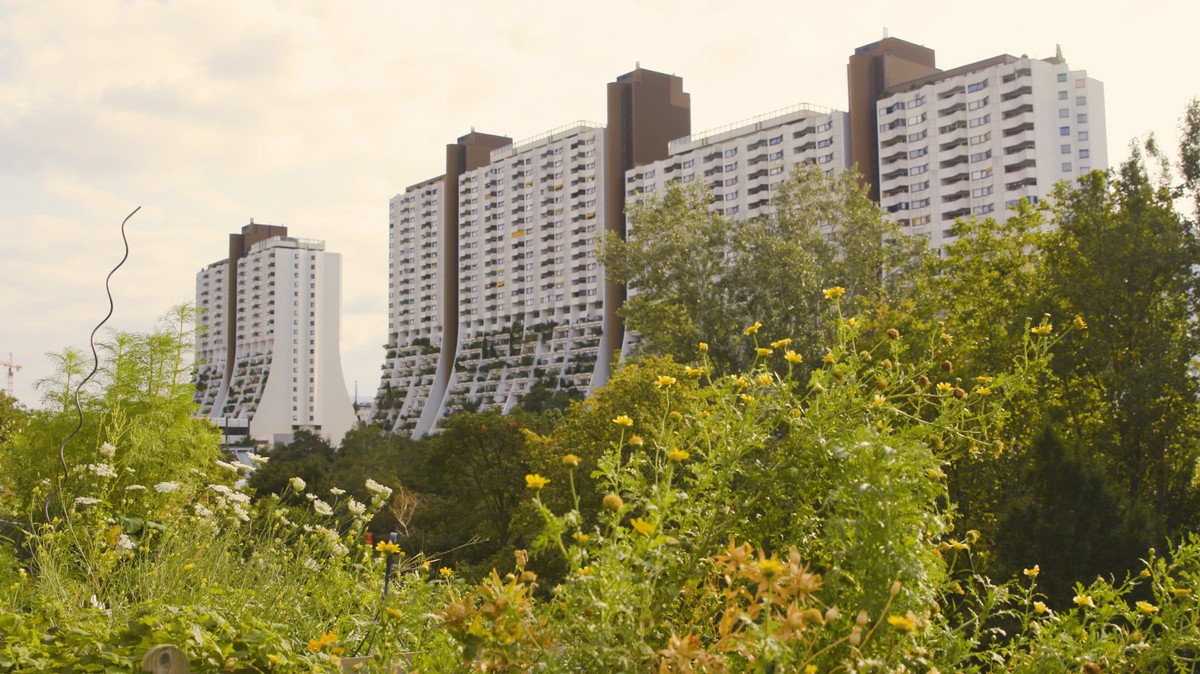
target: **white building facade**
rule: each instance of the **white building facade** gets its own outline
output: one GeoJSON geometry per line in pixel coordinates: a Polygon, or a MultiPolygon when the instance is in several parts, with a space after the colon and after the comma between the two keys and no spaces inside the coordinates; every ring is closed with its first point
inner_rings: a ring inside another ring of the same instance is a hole
{"type": "Polygon", "coordinates": [[[327,252],[322,241],[277,235],[252,238],[244,228],[240,242],[250,243],[229,259],[209,265],[197,275],[197,304],[200,316],[197,343],[197,397],[202,412],[235,437],[240,429],[258,442],[289,441],[294,432],[303,428],[323,436],[336,445],[356,421],[340,364],[341,254],[327,252]]]}
{"type": "Polygon", "coordinates": [[[1021,197],[1035,202],[1049,194],[1056,181],[1073,180],[1094,169],[1108,168],[1105,126],[1103,85],[1080,70],[1071,70],[1061,57],[1042,60],[1004,55],[890,87],[877,102],[880,205],[911,234],[925,236],[933,249],[953,240],[952,226],[957,218],[993,217],[1002,222],[1021,197]]]}

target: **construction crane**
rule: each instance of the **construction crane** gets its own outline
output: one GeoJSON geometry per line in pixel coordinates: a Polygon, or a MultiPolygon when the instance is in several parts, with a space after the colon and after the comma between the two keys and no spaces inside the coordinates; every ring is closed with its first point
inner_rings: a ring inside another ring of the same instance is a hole
{"type": "Polygon", "coordinates": [[[11,351],[7,361],[0,361],[0,366],[4,366],[7,367],[7,393],[10,398],[14,397],[14,375],[16,371],[20,370],[22,366],[14,362],[13,355],[11,351]]]}

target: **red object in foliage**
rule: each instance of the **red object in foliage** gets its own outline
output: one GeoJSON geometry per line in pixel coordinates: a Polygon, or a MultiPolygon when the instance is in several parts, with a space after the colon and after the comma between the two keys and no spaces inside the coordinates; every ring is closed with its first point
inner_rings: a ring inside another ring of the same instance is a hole
{"type": "Polygon", "coordinates": [[[367,547],[373,547],[373,533],[369,531],[365,533],[365,540],[367,547]]]}

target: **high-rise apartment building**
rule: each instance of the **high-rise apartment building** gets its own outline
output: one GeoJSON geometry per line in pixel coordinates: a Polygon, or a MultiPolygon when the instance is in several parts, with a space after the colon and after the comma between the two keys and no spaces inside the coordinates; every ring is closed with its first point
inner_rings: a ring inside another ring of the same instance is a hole
{"type": "Polygon", "coordinates": [[[1079,70],[1071,70],[1060,54],[1044,59],[1003,55],[944,71],[934,68],[934,51],[892,37],[857,49],[848,66],[853,158],[879,204],[911,234],[925,236],[934,249],[951,239],[954,220],[971,216],[1007,218],[1008,209],[1023,197],[1035,202],[1049,193],[1056,181],[1076,179],[1090,170],[1108,168],[1103,84],[1079,70]]]}
{"type": "Polygon", "coordinates": [[[287,441],[296,430],[304,429],[323,435],[336,445],[356,420],[345,386],[340,360],[341,254],[326,252],[322,241],[289,237],[285,227],[251,223],[230,237],[229,257],[207,266],[197,274],[197,400],[203,413],[226,431],[227,437],[247,436],[261,442],[287,441]]]}
{"type": "Polygon", "coordinates": [[[390,336],[373,420],[418,437],[434,429],[439,419],[463,407],[509,409],[529,395],[580,397],[606,380],[614,348],[619,349],[624,335],[612,304],[623,296],[623,289],[607,283],[595,259],[595,241],[606,229],[624,235],[624,171],[637,165],[667,157],[667,142],[690,132],[690,102],[679,77],[638,68],[607,86],[608,125],[578,122],[514,144],[509,138],[473,133],[448,146],[446,175],[417,184],[391,200],[390,336]]]}

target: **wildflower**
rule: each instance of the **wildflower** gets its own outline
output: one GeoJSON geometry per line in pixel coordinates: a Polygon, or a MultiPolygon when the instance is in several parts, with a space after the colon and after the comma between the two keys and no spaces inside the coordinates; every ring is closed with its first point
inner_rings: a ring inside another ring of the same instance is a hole
{"type": "Polygon", "coordinates": [[[308,570],[312,572],[316,573],[320,571],[320,566],[318,562],[311,558],[305,558],[303,562],[303,566],[308,570]]]}
{"type": "Polygon", "coordinates": [[[739,399],[744,403],[748,404],[754,401],[753,396],[746,394],[740,394],[739,399]]]}
{"type": "Polygon", "coordinates": [[[689,366],[685,368],[685,374],[692,376],[698,376],[704,373],[704,369],[702,368],[689,366]]]}
{"type": "Polygon", "coordinates": [[[246,455],[252,463],[256,465],[262,465],[268,463],[269,458],[254,453],[250,453],[246,455]]]}
{"type": "Polygon", "coordinates": [[[1034,602],[1033,607],[1036,613],[1041,614],[1046,613],[1047,609],[1046,605],[1042,601],[1034,602]]]}
{"type": "Polygon", "coordinates": [[[764,347],[760,347],[756,349],[756,355],[760,357],[768,356],[773,353],[773,349],[764,347]]]}
{"type": "Polygon", "coordinates": [[[827,299],[835,299],[845,295],[845,289],[840,286],[835,286],[823,290],[824,297],[827,299]]]}
{"type": "Polygon", "coordinates": [[[991,388],[987,387],[978,387],[975,391],[975,393],[981,396],[989,396],[992,392],[991,388]]]}
{"type": "Polygon", "coordinates": [[[142,491],[146,489],[146,487],[142,485],[138,484],[131,484],[125,487],[125,491],[142,491]]]}
{"type": "Polygon", "coordinates": [[[451,578],[454,574],[454,570],[450,567],[440,567],[439,570],[439,575],[443,578],[451,578]]]}
{"type": "Polygon", "coordinates": [[[1136,606],[1139,611],[1145,615],[1151,615],[1158,612],[1159,608],[1154,605],[1144,601],[1137,601],[1136,606]]]}
{"type": "Polygon", "coordinates": [[[375,547],[376,551],[382,554],[401,554],[401,549],[397,544],[390,541],[380,541],[375,547]]]}
{"type": "Polygon", "coordinates": [[[887,400],[881,395],[875,394],[869,406],[870,409],[877,409],[883,405],[887,400]]]}
{"type": "Polygon", "coordinates": [[[587,542],[590,540],[590,536],[581,532],[575,532],[572,536],[574,540],[582,544],[587,542]]]}
{"type": "Polygon", "coordinates": [[[683,416],[680,412],[676,411],[671,411],[668,416],[674,421],[683,421],[683,416]]]}
{"type": "Polygon", "coordinates": [[[1053,325],[1049,323],[1044,324],[1039,326],[1031,329],[1031,332],[1035,335],[1040,336],[1044,336],[1050,334],[1053,330],[1053,325]]]}
{"type": "Polygon", "coordinates": [[[836,363],[837,359],[833,353],[826,353],[823,357],[823,361],[828,364],[836,363]]]}
{"type": "Polygon", "coordinates": [[[313,501],[313,509],[319,514],[323,516],[328,516],[333,514],[333,511],[330,505],[320,500],[313,501]]]}
{"type": "Polygon", "coordinates": [[[953,365],[952,361],[948,360],[944,360],[940,365],[942,370],[948,373],[953,371],[953,365]]]}
{"type": "Polygon", "coordinates": [[[623,507],[624,503],[622,498],[617,493],[607,493],[602,500],[602,506],[605,510],[616,511],[623,507]]]}
{"type": "Polygon", "coordinates": [[[612,420],[615,425],[626,427],[632,427],[634,421],[627,415],[620,415],[612,420]]]}
{"type": "Polygon", "coordinates": [[[381,499],[391,499],[391,487],[385,487],[379,483],[367,477],[367,484],[366,482],[367,491],[375,495],[381,499]]]}
{"type": "Polygon", "coordinates": [[[993,377],[984,375],[979,376],[975,377],[975,382],[979,384],[990,384],[994,379],[993,377]]]}
{"type": "Polygon", "coordinates": [[[87,470],[93,473],[98,477],[105,477],[114,478],[118,476],[114,468],[110,465],[106,463],[99,463],[97,464],[90,464],[86,466],[87,470]]]}
{"type": "Polygon", "coordinates": [[[633,446],[641,447],[644,446],[644,439],[639,435],[634,434],[628,439],[628,443],[633,446]]]}
{"type": "Polygon", "coordinates": [[[792,364],[798,364],[803,361],[803,357],[799,354],[791,350],[787,350],[784,357],[786,361],[792,364]]]}
{"type": "Polygon", "coordinates": [[[298,477],[293,477],[289,480],[289,484],[293,491],[297,493],[300,493],[304,491],[306,487],[306,482],[302,478],[298,477]]]}
{"type": "Polygon", "coordinates": [[[154,487],[155,490],[160,493],[169,493],[178,490],[180,486],[177,482],[163,482],[157,483],[154,487]]]}
{"type": "Polygon", "coordinates": [[[952,393],[955,398],[960,400],[964,399],[968,397],[968,393],[963,389],[959,387],[953,387],[952,393]]]}
{"type": "Polygon", "coordinates": [[[266,656],[268,661],[273,664],[278,665],[283,663],[283,659],[280,655],[276,654],[269,654],[266,656]]]}
{"type": "Polygon", "coordinates": [[[805,665],[804,674],[816,674],[818,670],[817,666],[814,664],[805,665]]]}
{"type": "Polygon", "coordinates": [[[77,505],[93,505],[101,503],[101,499],[94,498],[88,497],[78,497],[73,501],[77,505]]]}
{"type": "Polygon", "coordinates": [[[890,328],[892,329],[887,330],[885,334],[889,339],[894,340],[899,340],[901,336],[899,331],[894,328],[890,328]]]}
{"type": "Polygon", "coordinates": [[[386,607],[386,613],[390,618],[397,619],[403,617],[403,613],[399,610],[393,607],[386,607]]]}
{"type": "Polygon", "coordinates": [[[530,489],[540,489],[550,482],[551,480],[535,473],[525,475],[526,487],[530,489]]]}
{"type": "Polygon", "coordinates": [[[1024,575],[1030,578],[1035,578],[1039,575],[1040,571],[1040,566],[1036,564],[1031,568],[1027,568],[1022,571],[1024,575]]]}
{"type": "Polygon", "coordinates": [[[562,457],[562,463],[567,466],[572,467],[578,467],[581,462],[581,458],[579,456],[569,453],[562,457]]]}
{"type": "Polygon", "coordinates": [[[762,322],[757,322],[747,327],[743,332],[743,334],[748,336],[755,335],[762,326],[762,322]]]}
{"type": "Polygon", "coordinates": [[[785,338],[773,342],[769,345],[773,348],[782,348],[788,346],[792,342],[791,338],[785,338]]]}
{"type": "Polygon", "coordinates": [[[1073,320],[1073,325],[1076,329],[1083,330],[1087,330],[1088,326],[1084,319],[1083,319],[1081,315],[1076,315],[1073,320]]]}
{"type": "Polygon", "coordinates": [[[744,376],[738,376],[733,379],[733,383],[739,388],[743,388],[748,387],[750,383],[744,376]]]}
{"type": "Polygon", "coordinates": [[[709,349],[709,345],[705,342],[699,342],[698,347],[699,351],[703,352],[707,352],[709,349]]]}
{"type": "Polygon", "coordinates": [[[1149,569],[1144,568],[1139,574],[1139,578],[1148,578],[1152,575],[1149,569]]]}
{"type": "Polygon", "coordinates": [[[108,442],[104,442],[101,446],[99,450],[100,453],[103,457],[111,459],[115,454],[116,449],[115,446],[108,442]]]}
{"type": "Polygon", "coordinates": [[[319,638],[309,640],[307,647],[308,650],[314,652],[319,652],[336,641],[338,636],[333,632],[327,632],[322,634],[319,638]]]}
{"type": "Polygon", "coordinates": [[[760,571],[765,576],[771,577],[783,572],[783,564],[775,557],[765,559],[761,559],[757,564],[760,571]]]}
{"type": "Polygon", "coordinates": [[[1172,594],[1176,597],[1182,597],[1187,596],[1192,594],[1192,590],[1187,588],[1172,588],[1171,590],[1172,594]]]}
{"type": "Polygon", "coordinates": [[[220,460],[216,460],[215,462],[218,466],[235,473],[239,471],[239,468],[231,463],[220,460]]]}
{"type": "Polygon", "coordinates": [[[691,455],[685,450],[677,448],[671,450],[667,455],[670,460],[678,462],[682,462],[688,459],[691,455]]]}
{"type": "Polygon", "coordinates": [[[335,496],[339,496],[345,494],[345,490],[337,487],[333,487],[329,489],[330,493],[335,496]]]}
{"type": "Polygon", "coordinates": [[[655,529],[655,525],[641,518],[633,518],[630,523],[633,529],[644,536],[649,536],[655,529]]]}
{"type": "Polygon", "coordinates": [[[916,627],[914,618],[906,616],[892,615],[887,618],[889,625],[895,629],[906,634],[914,632],[916,627]]]}
{"type": "Polygon", "coordinates": [[[946,382],[941,382],[937,384],[936,389],[939,393],[946,393],[952,391],[954,387],[950,384],[946,382]]]}
{"type": "Polygon", "coordinates": [[[1085,606],[1091,608],[1095,606],[1093,599],[1089,596],[1085,595],[1076,595],[1073,600],[1076,605],[1080,607],[1084,607],[1085,606]]]}
{"type": "Polygon", "coordinates": [[[668,387],[676,383],[676,378],[674,377],[664,375],[660,375],[657,379],[656,384],[657,387],[662,388],[668,387]]]}
{"type": "Polygon", "coordinates": [[[767,386],[772,384],[773,380],[772,376],[768,373],[762,373],[755,378],[755,383],[760,386],[767,386]]]}

